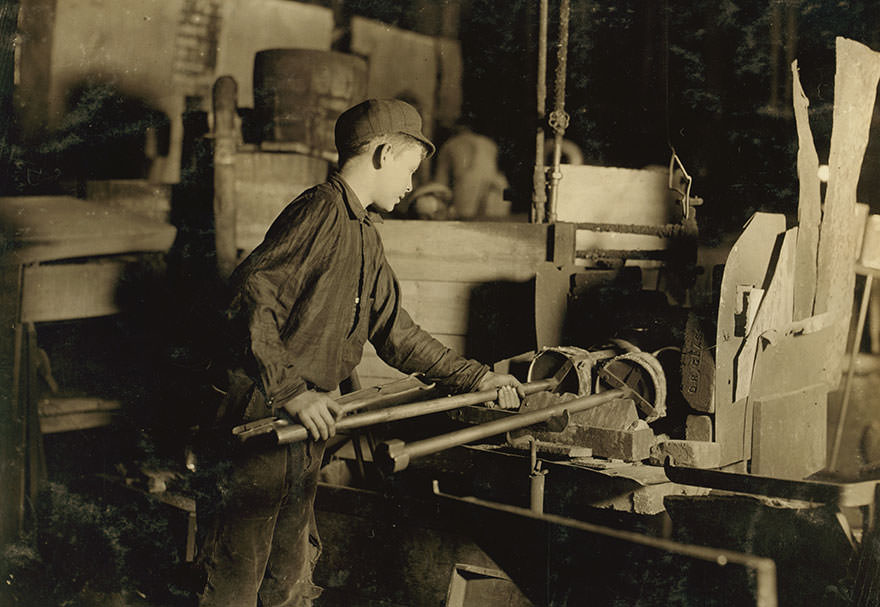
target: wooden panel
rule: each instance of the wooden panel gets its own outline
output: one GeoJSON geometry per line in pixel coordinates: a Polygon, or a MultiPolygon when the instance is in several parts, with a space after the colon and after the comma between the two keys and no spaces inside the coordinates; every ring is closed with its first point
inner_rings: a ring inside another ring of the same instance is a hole
{"type": "Polygon", "coordinates": [[[392,220],[376,225],[385,246],[386,256],[400,279],[428,280],[466,282],[523,281],[534,278],[537,265],[545,260],[547,255],[547,226],[539,224],[499,222],[457,222],[392,220]]]}
{"type": "Polygon", "coordinates": [[[783,331],[792,320],[794,285],[795,259],[797,236],[797,228],[786,231],[772,277],[752,323],[736,359],[736,368],[734,392],[734,401],[739,400],[749,395],[758,341],[765,332],[773,330],[783,331]]]}
{"type": "Polygon", "coordinates": [[[23,263],[144,251],[167,251],[175,240],[176,229],[171,225],[120,209],[67,196],[0,197],[0,233],[12,244],[5,252],[3,263],[23,263]]]}
{"type": "Polygon", "coordinates": [[[794,309],[793,316],[795,320],[801,320],[812,315],[816,284],[818,239],[821,214],[821,191],[818,173],[819,161],[809,123],[808,108],[809,102],[802,88],[799,78],[799,73],[796,60],[792,65],[793,87],[793,101],[798,137],[797,169],[799,182],[798,231],[794,309]]]}
{"type": "Polygon", "coordinates": [[[0,459],[0,495],[4,495],[0,502],[0,543],[8,545],[17,539],[24,513],[25,461],[26,443],[24,439],[24,416],[21,405],[20,386],[24,379],[22,375],[22,354],[23,324],[19,322],[18,311],[19,267],[0,264],[0,459]]]}
{"type": "Polygon", "coordinates": [[[469,282],[427,281],[423,280],[400,280],[403,306],[420,326],[430,333],[464,336],[468,333],[469,304],[472,291],[479,283],[469,282]]]}
{"type": "Polygon", "coordinates": [[[801,479],[825,467],[826,456],[827,412],[827,388],[823,382],[793,392],[760,398],[754,401],[754,421],[752,439],[752,461],[751,470],[753,474],[790,479],[801,479]]]}
{"type": "MultiPolygon", "coordinates": [[[[833,122],[829,158],[829,174],[819,240],[817,284],[814,313],[832,312],[838,332],[829,355],[836,360],[842,360],[846,346],[855,280],[854,265],[856,255],[855,246],[859,227],[855,221],[855,207],[858,181],[869,134],[872,114],[880,78],[880,54],[854,41],[837,38],[833,122]]],[[[836,386],[840,376],[840,367],[830,369],[829,381],[836,386]]]]}
{"type": "Polygon", "coordinates": [[[22,297],[22,320],[26,322],[36,322],[86,318],[114,314],[119,311],[116,302],[116,291],[125,269],[125,264],[121,262],[103,261],[99,262],[32,266],[25,269],[22,297]]]}
{"type": "Polygon", "coordinates": [[[112,423],[121,406],[120,402],[93,397],[51,397],[41,400],[38,404],[41,431],[45,434],[106,426],[112,423]]]}
{"type": "Polygon", "coordinates": [[[745,337],[736,333],[737,288],[745,286],[767,288],[765,283],[778,235],[785,231],[785,216],[781,214],[756,213],[749,221],[729,253],[725,266],[720,293],[716,339],[716,371],[715,410],[733,402],[734,359],[745,337]]]}
{"type": "MultiPolygon", "coordinates": [[[[836,363],[828,359],[828,349],[833,337],[834,327],[827,327],[802,334],[780,336],[771,343],[758,350],[756,358],[750,394],[752,398],[757,398],[794,391],[817,382],[826,376],[827,365],[836,363]]],[[[831,387],[826,385],[826,390],[831,387]]]]}
{"type": "Polygon", "coordinates": [[[666,169],[635,169],[582,165],[562,165],[562,178],[559,183],[557,215],[559,221],[574,222],[592,222],[655,225],[667,224],[672,216],[673,203],[668,187],[668,173],[666,169]]]}
{"type": "Polygon", "coordinates": [[[752,411],[748,399],[743,399],[733,403],[729,403],[717,409],[714,420],[714,426],[715,441],[721,444],[721,466],[725,466],[748,459],[748,453],[751,443],[752,411]]]}

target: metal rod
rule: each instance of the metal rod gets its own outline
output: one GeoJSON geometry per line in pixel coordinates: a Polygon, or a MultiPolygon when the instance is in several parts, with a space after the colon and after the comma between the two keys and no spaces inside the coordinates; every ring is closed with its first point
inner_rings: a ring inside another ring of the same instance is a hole
{"type": "MultiPolygon", "coordinates": [[[[497,388],[435,399],[387,408],[344,417],[336,423],[336,431],[342,431],[435,413],[448,411],[463,407],[491,401],[497,399],[497,388]]],[[[298,424],[276,428],[274,433],[278,445],[306,440],[309,436],[308,429],[298,424]]],[[[522,385],[523,393],[527,395],[556,387],[558,379],[551,378],[522,385]]]]}
{"type": "MultiPolygon", "coordinates": [[[[412,376],[389,384],[345,394],[334,400],[340,405],[340,417],[361,409],[399,405],[410,402],[420,397],[431,396],[435,394],[435,384],[425,384],[416,378],[412,376]]],[[[246,441],[258,436],[270,433],[278,428],[290,425],[291,421],[287,418],[280,418],[274,416],[244,423],[233,428],[232,434],[242,441],[246,441]]]]}
{"type": "Polygon", "coordinates": [[[541,223],[545,222],[546,204],[546,183],[544,155],[545,151],[546,88],[547,84],[546,78],[548,23],[548,0],[541,0],[539,7],[539,30],[537,76],[536,90],[537,94],[537,104],[536,108],[537,124],[535,155],[535,164],[533,178],[533,194],[532,223],[541,223]]]}
{"type": "Polygon", "coordinates": [[[867,274],[861,301],[855,336],[846,377],[844,391],[841,404],[840,413],[838,418],[829,466],[829,470],[836,470],[844,426],[852,388],[857,356],[860,349],[864,325],[872,289],[873,275],[867,274]]]}
{"type": "Polygon", "coordinates": [[[505,418],[407,444],[398,440],[386,441],[380,444],[376,454],[377,462],[384,470],[391,472],[405,469],[411,459],[430,454],[478,440],[539,423],[566,412],[571,414],[600,406],[610,401],[625,397],[632,391],[621,389],[615,389],[603,393],[586,396],[564,402],[531,412],[511,415],[505,418]]]}
{"type": "Polygon", "coordinates": [[[609,232],[657,236],[666,238],[689,237],[697,237],[697,227],[685,224],[665,224],[659,225],[625,224],[601,223],[582,222],[577,224],[577,229],[598,232],[609,232]]]}
{"type": "Polygon", "coordinates": [[[873,503],[875,489],[880,483],[876,481],[845,482],[841,483],[809,480],[794,480],[707,469],[700,469],[675,465],[668,457],[663,467],[669,481],[680,484],[734,492],[834,505],[838,507],[859,507],[873,503]]]}
{"type": "Polygon", "coordinates": [[[553,167],[551,175],[547,219],[548,223],[555,223],[558,194],[558,187],[561,176],[561,152],[564,135],[570,119],[564,109],[566,78],[570,4],[570,0],[561,0],[559,19],[559,38],[557,52],[557,63],[555,73],[555,108],[551,118],[551,125],[554,130],[555,136],[553,167]]]}

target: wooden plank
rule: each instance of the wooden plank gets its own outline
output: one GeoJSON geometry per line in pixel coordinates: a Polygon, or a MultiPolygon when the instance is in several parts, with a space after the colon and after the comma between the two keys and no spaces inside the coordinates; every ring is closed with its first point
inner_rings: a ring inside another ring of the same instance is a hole
{"type": "Polygon", "coordinates": [[[746,444],[751,444],[751,426],[752,419],[748,399],[742,399],[718,408],[715,413],[714,424],[715,441],[721,445],[721,466],[725,466],[748,459],[746,444]]]}
{"type": "Polygon", "coordinates": [[[4,255],[3,262],[23,264],[43,261],[144,251],[166,251],[172,246],[177,230],[171,225],[120,209],[67,196],[0,197],[0,227],[3,237],[12,244],[4,255]]]}
{"type": "Polygon", "coordinates": [[[20,267],[0,264],[0,459],[0,492],[4,497],[0,501],[0,543],[7,546],[18,538],[24,514],[24,464],[25,444],[23,440],[23,417],[20,400],[22,329],[18,314],[20,267]]]}
{"type": "Polygon", "coordinates": [[[668,187],[668,172],[664,169],[636,169],[583,165],[561,165],[562,177],[559,183],[557,210],[558,221],[659,225],[667,224],[672,218],[673,203],[668,187]]]}
{"type": "Polygon", "coordinates": [[[734,359],[744,340],[744,335],[737,334],[736,327],[737,289],[744,286],[767,288],[768,271],[778,236],[785,231],[785,216],[781,214],[756,213],[749,221],[729,253],[725,266],[721,284],[716,335],[716,362],[715,411],[734,402],[734,359]]]}
{"type": "Polygon", "coordinates": [[[47,417],[77,413],[95,412],[104,411],[118,411],[121,407],[121,402],[114,400],[110,400],[97,397],[65,397],[51,396],[40,400],[38,404],[38,409],[40,417],[47,417]]]}
{"type": "Polygon", "coordinates": [[[413,319],[429,333],[464,336],[468,333],[469,305],[472,291],[480,283],[421,280],[400,280],[403,307],[408,311],[413,319]]]}
{"type": "Polygon", "coordinates": [[[751,473],[786,479],[802,479],[825,467],[827,423],[827,387],[823,382],[785,393],[754,399],[754,421],[752,437],[752,456],[751,473]]]}
{"type": "Polygon", "coordinates": [[[798,231],[793,319],[800,320],[812,315],[816,286],[818,241],[821,216],[821,191],[818,173],[819,161],[810,127],[808,112],[809,101],[804,92],[800,82],[797,61],[791,65],[793,79],[793,101],[798,139],[797,169],[799,182],[798,231]]]}
{"type": "Polygon", "coordinates": [[[563,333],[568,306],[568,298],[572,275],[576,269],[573,265],[560,268],[551,262],[546,262],[538,266],[535,285],[535,320],[536,348],[539,349],[550,346],[557,346],[563,343],[563,333]]]}
{"type": "Polygon", "coordinates": [[[734,379],[734,400],[739,400],[748,396],[754,367],[755,355],[759,339],[765,332],[773,330],[783,331],[792,320],[797,234],[797,228],[786,231],[771,280],[740,350],[736,358],[736,373],[734,379]]]}
{"type": "Polygon", "coordinates": [[[548,251],[548,230],[545,224],[498,222],[461,222],[398,220],[388,220],[376,226],[383,240],[386,255],[400,280],[431,280],[461,282],[523,281],[534,278],[537,265],[546,260],[548,251]]]}
{"type": "Polygon", "coordinates": [[[117,401],[103,399],[95,397],[50,397],[41,400],[38,404],[40,430],[45,434],[102,427],[112,424],[121,409],[121,404],[117,401]]]}
{"type": "MultiPolygon", "coordinates": [[[[800,334],[790,334],[777,336],[774,340],[757,351],[750,395],[753,398],[761,398],[775,394],[790,392],[818,382],[818,379],[826,377],[826,367],[833,362],[828,360],[828,347],[834,335],[834,327],[825,327],[817,330],[800,334]]],[[[826,385],[826,390],[832,386],[826,385]]]]}
{"type": "Polygon", "coordinates": [[[112,411],[92,411],[90,412],[84,412],[74,413],[67,415],[58,415],[44,418],[40,417],[40,428],[42,433],[46,434],[89,429],[107,426],[113,423],[117,413],[112,411]]]}
{"type": "Polygon", "coordinates": [[[119,313],[116,301],[116,292],[127,265],[120,261],[104,260],[100,262],[29,266],[25,270],[22,297],[22,320],[26,322],[52,321],[94,317],[119,313]]]}
{"type": "MultiPolygon", "coordinates": [[[[855,244],[859,227],[855,225],[854,216],[858,181],[870,131],[871,119],[880,77],[880,54],[859,43],[838,37],[836,43],[836,65],[833,122],[829,158],[829,176],[819,240],[817,285],[814,309],[814,315],[829,311],[835,318],[837,332],[829,355],[834,360],[842,361],[846,346],[855,280],[854,265],[856,255],[855,244]]],[[[840,365],[829,369],[829,380],[835,386],[840,380],[840,365]]]]}

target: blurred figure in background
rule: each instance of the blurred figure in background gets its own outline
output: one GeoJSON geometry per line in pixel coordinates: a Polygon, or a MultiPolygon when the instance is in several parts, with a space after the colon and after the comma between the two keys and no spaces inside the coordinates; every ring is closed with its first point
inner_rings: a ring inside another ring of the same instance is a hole
{"type": "Polygon", "coordinates": [[[474,132],[466,124],[458,124],[454,133],[440,148],[437,154],[434,173],[434,182],[447,187],[452,194],[448,218],[465,219],[506,216],[510,214],[510,202],[504,199],[504,191],[509,185],[505,176],[498,168],[498,147],[492,139],[474,132]]]}

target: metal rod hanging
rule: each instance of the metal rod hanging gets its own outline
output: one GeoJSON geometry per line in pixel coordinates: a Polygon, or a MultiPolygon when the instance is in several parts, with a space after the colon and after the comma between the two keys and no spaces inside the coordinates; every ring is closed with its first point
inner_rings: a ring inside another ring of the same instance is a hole
{"type": "Polygon", "coordinates": [[[570,0],[562,0],[560,7],[559,39],[557,47],[557,63],[555,71],[555,108],[550,117],[549,123],[554,132],[555,141],[553,163],[550,182],[547,221],[555,224],[557,215],[558,187],[561,176],[561,152],[565,131],[569,124],[569,116],[565,111],[564,102],[565,96],[570,8],[570,0]]]}

